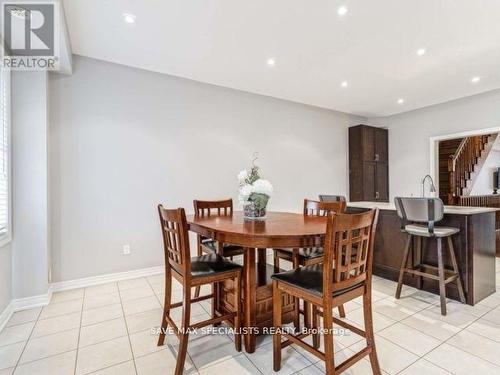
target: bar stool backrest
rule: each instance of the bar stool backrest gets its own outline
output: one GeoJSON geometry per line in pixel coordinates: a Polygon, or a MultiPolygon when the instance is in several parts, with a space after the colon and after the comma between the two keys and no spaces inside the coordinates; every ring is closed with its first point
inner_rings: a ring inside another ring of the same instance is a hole
{"type": "Polygon", "coordinates": [[[320,194],[319,196],[319,200],[322,202],[337,202],[341,201],[345,202],[346,200],[345,196],[341,195],[328,195],[320,194]]]}
{"type": "Polygon", "coordinates": [[[442,220],[444,213],[444,205],[441,199],[437,198],[426,198],[404,197],[395,197],[395,204],[398,216],[405,221],[422,223],[426,223],[431,234],[434,228],[434,223],[442,220]]]}

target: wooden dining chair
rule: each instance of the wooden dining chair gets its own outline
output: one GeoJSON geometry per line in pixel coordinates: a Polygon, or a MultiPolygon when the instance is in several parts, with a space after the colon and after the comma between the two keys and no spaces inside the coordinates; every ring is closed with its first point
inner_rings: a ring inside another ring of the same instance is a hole
{"type": "Polygon", "coordinates": [[[225,321],[235,328],[235,346],[237,351],[241,351],[241,336],[240,332],[241,324],[240,314],[241,284],[242,267],[214,253],[191,258],[189,242],[188,229],[184,208],[172,209],[166,209],[160,204],[158,208],[163,238],[165,261],[165,291],[164,310],[161,325],[161,330],[158,341],[158,346],[163,346],[165,339],[165,335],[169,324],[172,328],[180,341],[176,364],[175,375],[181,375],[183,371],[187,349],[188,339],[190,330],[225,321]],[[214,288],[216,284],[228,280],[234,280],[234,291],[233,312],[217,316],[214,309],[215,305],[212,300],[212,318],[195,324],[190,324],[190,312],[192,303],[198,302],[215,297],[214,288]],[[172,277],[182,284],[183,292],[183,302],[171,303],[172,285],[172,277]],[[212,284],[212,294],[191,299],[191,287],[212,284]],[[171,309],[182,307],[182,319],[180,329],[174,322],[170,314],[171,309]]]}
{"type": "Polygon", "coordinates": [[[346,201],[346,197],[342,195],[330,195],[320,194],[319,196],[319,200],[322,202],[336,202],[341,201],[345,202],[346,201]]]}
{"type": "MultiPolygon", "coordinates": [[[[323,248],[320,246],[314,246],[317,244],[313,244],[309,247],[292,249],[288,248],[283,249],[277,248],[274,249],[274,266],[276,271],[279,271],[280,264],[280,259],[292,262],[294,268],[313,264],[322,263],[323,259],[323,248]]],[[[339,213],[345,212],[346,205],[345,201],[322,202],[306,199],[304,199],[303,214],[306,216],[327,216],[330,212],[339,213]]]]}
{"type": "MultiPolygon", "coordinates": [[[[225,257],[228,257],[232,260],[234,256],[240,255],[244,254],[244,248],[238,245],[222,244],[215,240],[198,234],[197,237],[197,253],[199,257],[205,253],[209,254],[216,253],[221,254],[225,257]],[[218,248],[222,246],[222,250],[218,248]]],[[[226,200],[209,201],[193,200],[194,212],[197,217],[226,216],[231,216],[233,213],[233,203],[232,199],[224,199],[226,200]]],[[[194,296],[198,297],[200,293],[200,287],[196,287],[194,296]]]]}
{"type": "Polygon", "coordinates": [[[275,331],[273,342],[274,371],[279,371],[281,367],[281,349],[295,343],[324,361],[327,375],[341,374],[365,356],[369,356],[373,374],[377,375],[381,374],[376,352],[373,328],[372,305],[371,307],[373,250],[378,216],[378,209],[358,214],[329,214],[324,249],[324,263],[298,268],[294,270],[273,275],[273,323],[275,331]],[[313,305],[312,328],[293,335],[282,330],[282,301],[285,293],[308,302],[313,305]],[[334,344],[333,323],[350,330],[366,339],[367,346],[337,366],[334,361],[334,344]],[[332,309],[361,296],[363,300],[364,324],[364,331],[359,328],[334,317],[332,309]],[[320,314],[323,318],[322,336],[324,340],[324,352],[320,352],[319,318],[320,314]],[[312,334],[312,345],[302,340],[312,334]],[[286,341],[281,341],[283,335],[286,341]]]}
{"type": "MultiPolygon", "coordinates": [[[[293,269],[301,266],[305,266],[322,263],[323,261],[323,248],[315,244],[311,244],[311,246],[302,248],[283,248],[285,249],[277,248],[273,249],[274,253],[274,268],[276,273],[280,271],[280,259],[292,262],[293,269]]],[[[303,214],[306,216],[326,216],[330,213],[344,213],[346,205],[344,201],[322,202],[306,199],[304,199],[303,214]]],[[[295,304],[294,324],[297,329],[299,328],[300,314],[300,307],[298,303],[295,304]]],[[[304,303],[303,315],[306,326],[310,324],[310,313],[308,304],[304,303]]],[[[345,318],[345,310],[342,304],[339,308],[339,315],[345,318]]]]}

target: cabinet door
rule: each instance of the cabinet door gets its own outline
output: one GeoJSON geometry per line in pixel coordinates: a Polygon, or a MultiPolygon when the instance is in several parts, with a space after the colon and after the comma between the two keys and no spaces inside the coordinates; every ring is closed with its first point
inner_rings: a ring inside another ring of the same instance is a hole
{"type": "Polygon", "coordinates": [[[375,198],[379,201],[389,201],[388,176],[388,165],[385,163],[377,163],[376,170],[375,193],[375,198]]]}
{"type": "Polygon", "coordinates": [[[375,142],[374,159],[379,162],[388,163],[388,131],[385,129],[374,129],[374,144],[375,142]]]}
{"type": "Polygon", "coordinates": [[[362,127],[362,138],[363,160],[371,162],[375,160],[375,129],[372,127],[362,127]]]}
{"type": "Polygon", "coordinates": [[[375,190],[376,182],[376,162],[363,162],[363,200],[372,201],[376,200],[376,188],[375,190]]]}

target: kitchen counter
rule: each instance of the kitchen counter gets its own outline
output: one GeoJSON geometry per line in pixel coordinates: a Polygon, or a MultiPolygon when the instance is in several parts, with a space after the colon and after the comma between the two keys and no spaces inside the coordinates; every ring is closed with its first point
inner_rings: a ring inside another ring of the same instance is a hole
{"type": "MultiPolygon", "coordinates": [[[[447,214],[470,215],[483,213],[490,212],[494,212],[500,210],[499,208],[479,207],[453,206],[444,206],[444,213],[447,214]]],[[[395,211],[396,209],[394,203],[376,202],[371,202],[364,201],[360,202],[348,202],[347,205],[349,207],[368,208],[366,209],[378,208],[381,210],[390,210],[395,211]]]]}
{"type": "MultiPolygon", "coordinates": [[[[467,304],[473,305],[495,292],[495,257],[496,249],[495,232],[496,208],[445,206],[444,218],[435,226],[445,226],[457,228],[461,231],[452,237],[453,244],[464,288],[467,304]]],[[[401,231],[401,220],[397,215],[394,204],[377,202],[348,202],[347,211],[353,213],[360,212],[376,207],[380,209],[374,250],[373,273],[383,278],[397,281],[402,260],[407,234],[401,231]]],[[[436,241],[431,238],[425,240],[423,246],[423,259],[426,264],[437,267],[437,254],[436,241]]],[[[424,278],[422,284],[422,289],[439,295],[438,281],[424,278]]],[[[458,291],[455,283],[449,283],[446,287],[447,297],[458,300],[458,291]]],[[[404,278],[404,284],[417,287],[418,276],[406,274],[404,278]]],[[[445,250],[445,267],[451,269],[451,260],[445,250]]],[[[411,260],[416,265],[416,258],[411,260]]],[[[432,268],[425,271],[432,272],[432,268]]]]}

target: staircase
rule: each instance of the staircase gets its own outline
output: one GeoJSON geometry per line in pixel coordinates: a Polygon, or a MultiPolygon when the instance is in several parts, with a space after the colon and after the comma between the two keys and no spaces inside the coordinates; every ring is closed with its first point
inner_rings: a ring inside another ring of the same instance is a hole
{"type": "Polygon", "coordinates": [[[463,139],[464,138],[456,138],[454,139],[444,140],[439,142],[439,180],[439,196],[444,202],[448,203],[448,198],[451,191],[449,176],[448,165],[450,158],[454,156],[463,139]]]}
{"type": "Polygon", "coordinates": [[[449,187],[448,204],[455,204],[459,196],[469,196],[476,179],[488,156],[497,137],[498,133],[484,135],[467,137],[462,139],[455,152],[448,160],[449,187]]]}

